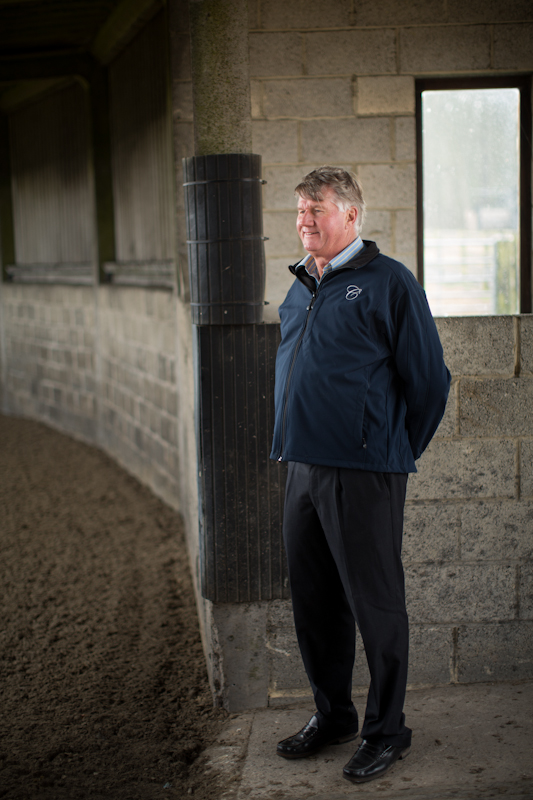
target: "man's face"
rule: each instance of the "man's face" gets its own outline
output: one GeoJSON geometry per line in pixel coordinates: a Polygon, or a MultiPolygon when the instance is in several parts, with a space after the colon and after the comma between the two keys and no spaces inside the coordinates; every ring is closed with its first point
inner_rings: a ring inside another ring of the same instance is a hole
{"type": "Polygon", "coordinates": [[[312,254],[324,266],[354,240],[356,236],[354,226],[357,215],[357,209],[352,207],[346,211],[341,211],[333,201],[334,193],[329,187],[322,192],[323,198],[320,202],[306,197],[300,197],[298,201],[297,230],[305,250],[312,254]]]}

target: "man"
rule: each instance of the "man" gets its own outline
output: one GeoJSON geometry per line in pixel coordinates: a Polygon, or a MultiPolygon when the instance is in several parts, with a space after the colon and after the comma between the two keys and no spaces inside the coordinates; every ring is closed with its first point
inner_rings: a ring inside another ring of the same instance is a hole
{"type": "Polygon", "coordinates": [[[271,458],[289,462],[284,515],[284,533],[296,630],[302,658],[314,695],[317,712],[302,730],[277,744],[277,754],[288,759],[309,756],[327,745],[356,739],[359,718],[350,696],[355,650],[355,622],[362,636],[371,679],[359,749],[343,770],[344,777],[358,784],[382,776],[395,762],[408,754],[412,737],[403,715],[408,663],[408,632],[401,548],[407,473],[416,471],[415,462],[426,448],[444,413],[450,379],[435,326],[423,290],[405,266],[381,254],[374,242],[360,240],[365,208],[361,188],[355,176],[339,168],[322,167],[309,173],[294,191],[298,197],[297,231],[308,255],[290,271],[297,277],[280,309],[282,339],[276,360],[275,425],[271,458]]]}

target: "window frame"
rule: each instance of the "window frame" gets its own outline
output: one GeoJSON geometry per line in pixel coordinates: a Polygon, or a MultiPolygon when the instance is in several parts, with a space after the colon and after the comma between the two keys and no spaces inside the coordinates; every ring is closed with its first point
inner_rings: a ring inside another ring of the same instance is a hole
{"type": "Polygon", "coordinates": [[[418,280],[424,286],[424,227],[423,182],[422,99],[423,91],[504,88],[517,88],[520,92],[520,124],[519,173],[519,233],[520,237],[519,258],[519,274],[520,288],[518,313],[532,313],[532,288],[531,265],[532,233],[531,179],[532,165],[532,146],[531,75],[516,75],[514,76],[497,76],[419,79],[415,81],[416,101],[416,155],[417,177],[417,246],[418,280]]]}

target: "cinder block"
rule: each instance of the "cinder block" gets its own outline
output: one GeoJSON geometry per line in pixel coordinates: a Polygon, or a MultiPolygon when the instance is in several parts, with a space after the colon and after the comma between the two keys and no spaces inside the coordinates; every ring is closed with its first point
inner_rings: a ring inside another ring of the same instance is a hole
{"type": "Polygon", "coordinates": [[[285,298],[288,291],[294,280],[294,276],[289,272],[288,265],[297,261],[297,255],[294,259],[284,258],[277,259],[275,258],[267,259],[265,299],[268,304],[264,308],[264,318],[265,322],[279,322],[278,308],[285,298]]]}
{"type": "Polygon", "coordinates": [[[520,497],[533,497],[533,440],[525,440],[520,443],[520,497]]]}
{"type": "Polygon", "coordinates": [[[298,122],[289,120],[254,120],[252,124],[253,152],[262,156],[262,165],[276,163],[293,163],[298,161],[298,122]]]}
{"type": "Polygon", "coordinates": [[[496,0],[469,0],[468,4],[459,0],[448,0],[448,20],[455,22],[481,22],[485,23],[510,21],[515,20],[525,20],[531,17],[531,5],[529,0],[510,0],[504,4],[496,0]]]}
{"type": "Polygon", "coordinates": [[[265,252],[267,257],[279,257],[283,256],[289,259],[287,263],[294,263],[300,252],[300,260],[303,256],[303,251],[296,230],[296,216],[294,212],[265,212],[263,216],[264,226],[264,234],[269,238],[265,243],[265,252]]]}
{"type": "Polygon", "coordinates": [[[157,341],[153,341],[153,343],[148,340],[153,346],[157,347],[159,346],[162,351],[168,354],[174,354],[175,348],[175,344],[176,332],[174,324],[164,324],[161,330],[157,341]]]}
{"type": "Polygon", "coordinates": [[[275,600],[269,602],[268,607],[267,626],[269,631],[278,628],[289,628],[293,626],[292,604],[291,600],[275,600]]]}
{"type": "Polygon", "coordinates": [[[427,504],[421,505],[408,503],[405,508],[403,548],[403,560],[406,565],[418,562],[449,562],[457,559],[459,554],[460,508],[454,505],[442,504],[431,505],[427,504]]]}
{"type": "Polygon", "coordinates": [[[250,83],[251,107],[251,115],[253,120],[264,116],[264,97],[263,82],[256,80],[251,80],[250,83]]]}
{"type": "Polygon", "coordinates": [[[490,65],[490,27],[485,25],[470,25],[466,26],[419,27],[403,29],[400,34],[400,72],[410,74],[443,72],[457,72],[463,70],[475,70],[488,69],[490,65]]]}
{"type": "Polygon", "coordinates": [[[410,76],[380,76],[378,77],[360,77],[357,81],[357,114],[362,115],[389,114],[413,114],[415,110],[415,95],[414,78],[410,76]]]}
{"type": "Polygon", "coordinates": [[[167,387],[164,388],[164,408],[168,414],[172,417],[176,417],[178,411],[177,400],[177,393],[173,386],[167,387]]]}
{"type": "Polygon", "coordinates": [[[452,379],[446,407],[444,415],[435,434],[436,437],[450,437],[455,435],[457,431],[457,417],[458,401],[457,397],[458,393],[459,382],[452,379]]]}
{"type": "Polygon", "coordinates": [[[403,25],[446,22],[454,17],[447,18],[445,12],[445,4],[440,0],[426,0],[422,3],[412,0],[405,0],[400,3],[389,0],[357,0],[355,8],[355,25],[360,26],[382,26],[385,21],[387,25],[403,25]]]}
{"type": "Polygon", "coordinates": [[[408,685],[440,684],[449,683],[452,677],[451,672],[453,660],[453,628],[449,626],[438,626],[410,624],[410,631],[408,685]]]}
{"type": "MultiPolygon", "coordinates": [[[[523,23],[518,24],[498,25],[494,27],[494,69],[529,70],[533,69],[533,22],[523,23]]],[[[531,9],[529,5],[529,18],[531,21],[531,9]]]]}
{"type": "Polygon", "coordinates": [[[478,380],[463,378],[460,382],[460,434],[467,436],[533,436],[533,378],[521,377],[508,379],[490,379],[478,380]]]}
{"type": "Polygon", "coordinates": [[[416,253],[417,247],[417,225],[416,212],[413,210],[395,211],[395,253],[399,254],[404,253],[416,253]]]}
{"type": "Polygon", "coordinates": [[[318,117],[333,117],[353,115],[353,105],[352,86],[350,78],[323,78],[319,79],[296,78],[283,80],[264,80],[263,85],[263,112],[267,118],[278,117],[301,118],[318,117]]]}
{"type": "Polygon", "coordinates": [[[430,564],[421,566],[411,565],[406,568],[406,588],[408,612],[412,621],[418,623],[436,623],[487,622],[497,620],[513,620],[516,615],[516,566],[503,564],[475,564],[436,565],[430,564]]]}
{"type": "Polygon", "coordinates": [[[487,561],[485,560],[514,561],[533,558],[533,538],[531,534],[533,527],[533,502],[501,501],[490,503],[474,503],[463,506],[461,510],[461,556],[463,560],[487,561]]]}
{"type": "Polygon", "coordinates": [[[395,161],[415,161],[416,157],[416,136],[415,121],[414,117],[399,117],[394,120],[395,132],[395,161]]]}
{"type": "MultiPolygon", "coordinates": [[[[161,438],[175,449],[177,443],[177,426],[175,421],[163,414],[160,414],[160,426],[161,438]]],[[[167,456],[163,461],[167,462],[167,456]]]]}
{"type": "Polygon", "coordinates": [[[305,39],[307,58],[307,72],[311,75],[379,75],[396,73],[396,32],[391,28],[378,30],[360,30],[323,32],[306,34],[305,39]]]}
{"type": "Polygon", "coordinates": [[[268,666],[265,656],[266,623],[268,611],[268,603],[254,603],[252,604],[214,604],[210,606],[210,634],[215,644],[222,672],[221,679],[221,694],[225,707],[230,711],[240,711],[246,708],[263,707],[268,704],[268,666]]]}
{"type": "Polygon", "coordinates": [[[460,682],[467,683],[482,681],[530,680],[533,673],[533,623],[516,621],[476,626],[461,626],[458,630],[457,652],[458,678],[460,682]]]}
{"type": "Polygon", "coordinates": [[[533,620],[533,564],[530,562],[520,566],[519,573],[519,617],[523,620],[533,620]]]}
{"type": "Polygon", "coordinates": [[[260,27],[264,29],[300,29],[346,27],[352,24],[351,12],[352,8],[351,0],[335,0],[335,2],[322,2],[310,4],[304,0],[293,0],[289,3],[285,0],[260,0],[259,13],[260,27]]]}
{"type": "Polygon", "coordinates": [[[272,33],[262,32],[249,34],[249,54],[250,76],[256,77],[303,75],[303,40],[301,34],[294,32],[280,32],[272,33]]]}
{"type": "Polygon", "coordinates": [[[259,5],[256,0],[248,0],[248,25],[250,30],[254,30],[260,26],[259,5]]]}
{"type": "Polygon", "coordinates": [[[433,440],[417,464],[419,473],[410,476],[407,493],[407,498],[422,500],[453,498],[476,498],[481,499],[487,497],[514,498],[515,494],[515,460],[516,448],[515,443],[507,440],[470,440],[456,441],[433,440]]]}
{"type": "Polygon", "coordinates": [[[391,253],[392,249],[392,225],[391,212],[371,210],[367,214],[365,224],[362,233],[363,238],[367,240],[375,241],[381,251],[387,255],[391,253]]]}
{"type": "Polygon", "coordinates": [[[363,165],[359,167],[358,173],[363,183],[367,205],[372,208],[385,208],[392,209],[414,208],[416,204],[416,191],[415,166],[410,164],[402,165],[363,165]]]}
{"type": "Polygon", "coordinates": [[[165,291],[158,291],[160,292],[154,293],[156,301],[156,315],[162,317],[170,325],[175,329],[176,323],[175,301],[171,292],[165,291]]]}
{"type": "Polygon", "coordinates": [[[304,162],[316,165],[324,163],[347,164],[389,160],[391,156],[390,137],[390,127],[388,119],[355,118],[354,119],[320,120],[301,123],[302,155],[304,162]]]}
{"type": "Polygon", "coordinates": [[[520,362],[521,374],[528,373],[533,375],[533,315],[521,315],[519,320],[520,340],[520,362]]]}
{"type": "Polygon", "coordinates": [[[297,199],[294,194],[294,187],[301,181],[305,174],[305,169],[300,166],[280,166],[278,167],[266,167],[263,171],[263,177],[267,182],[263,190],[263,206],[265,210],[291,210],[294,215],[294,222],[296,218],[297,199]]]}
{"type": "Polygon", "coordinates": [[[269,633],[266,645],[269,664],[269,681],[270,693],[276,693],[281,690],[284,692],[309,688],[309,682],[302,661],[295,633],[294,626],[290,628],[277,628],[269,633]]]}
{"type": "Polygon", "coordinates": [[[444,351],[445,360],[450,371],[454,377],[463,375],[476,376],[494,375],[512,377],[514,373],[515,355],[515,338],[513,318],[504,316],[496,317],[459,317],[439,318],[436,322],[444,351]]]}

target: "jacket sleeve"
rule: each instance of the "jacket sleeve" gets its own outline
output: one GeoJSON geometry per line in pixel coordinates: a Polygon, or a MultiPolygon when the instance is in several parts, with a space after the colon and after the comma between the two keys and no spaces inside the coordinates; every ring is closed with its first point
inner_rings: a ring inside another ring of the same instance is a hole
{"type": "Polygon", "coordinates": [[[451,377],[443,359],[443,352],[437,329],[427,302],[425,293],[420,285],[410,275],[402,294],[394,310],[396,337],[395,361],[398,373],[403,382],[406,405],[406,426],[409,440],[415,461],[421,456],[434,434],[444,414],[449,390],[451,377]]]}

